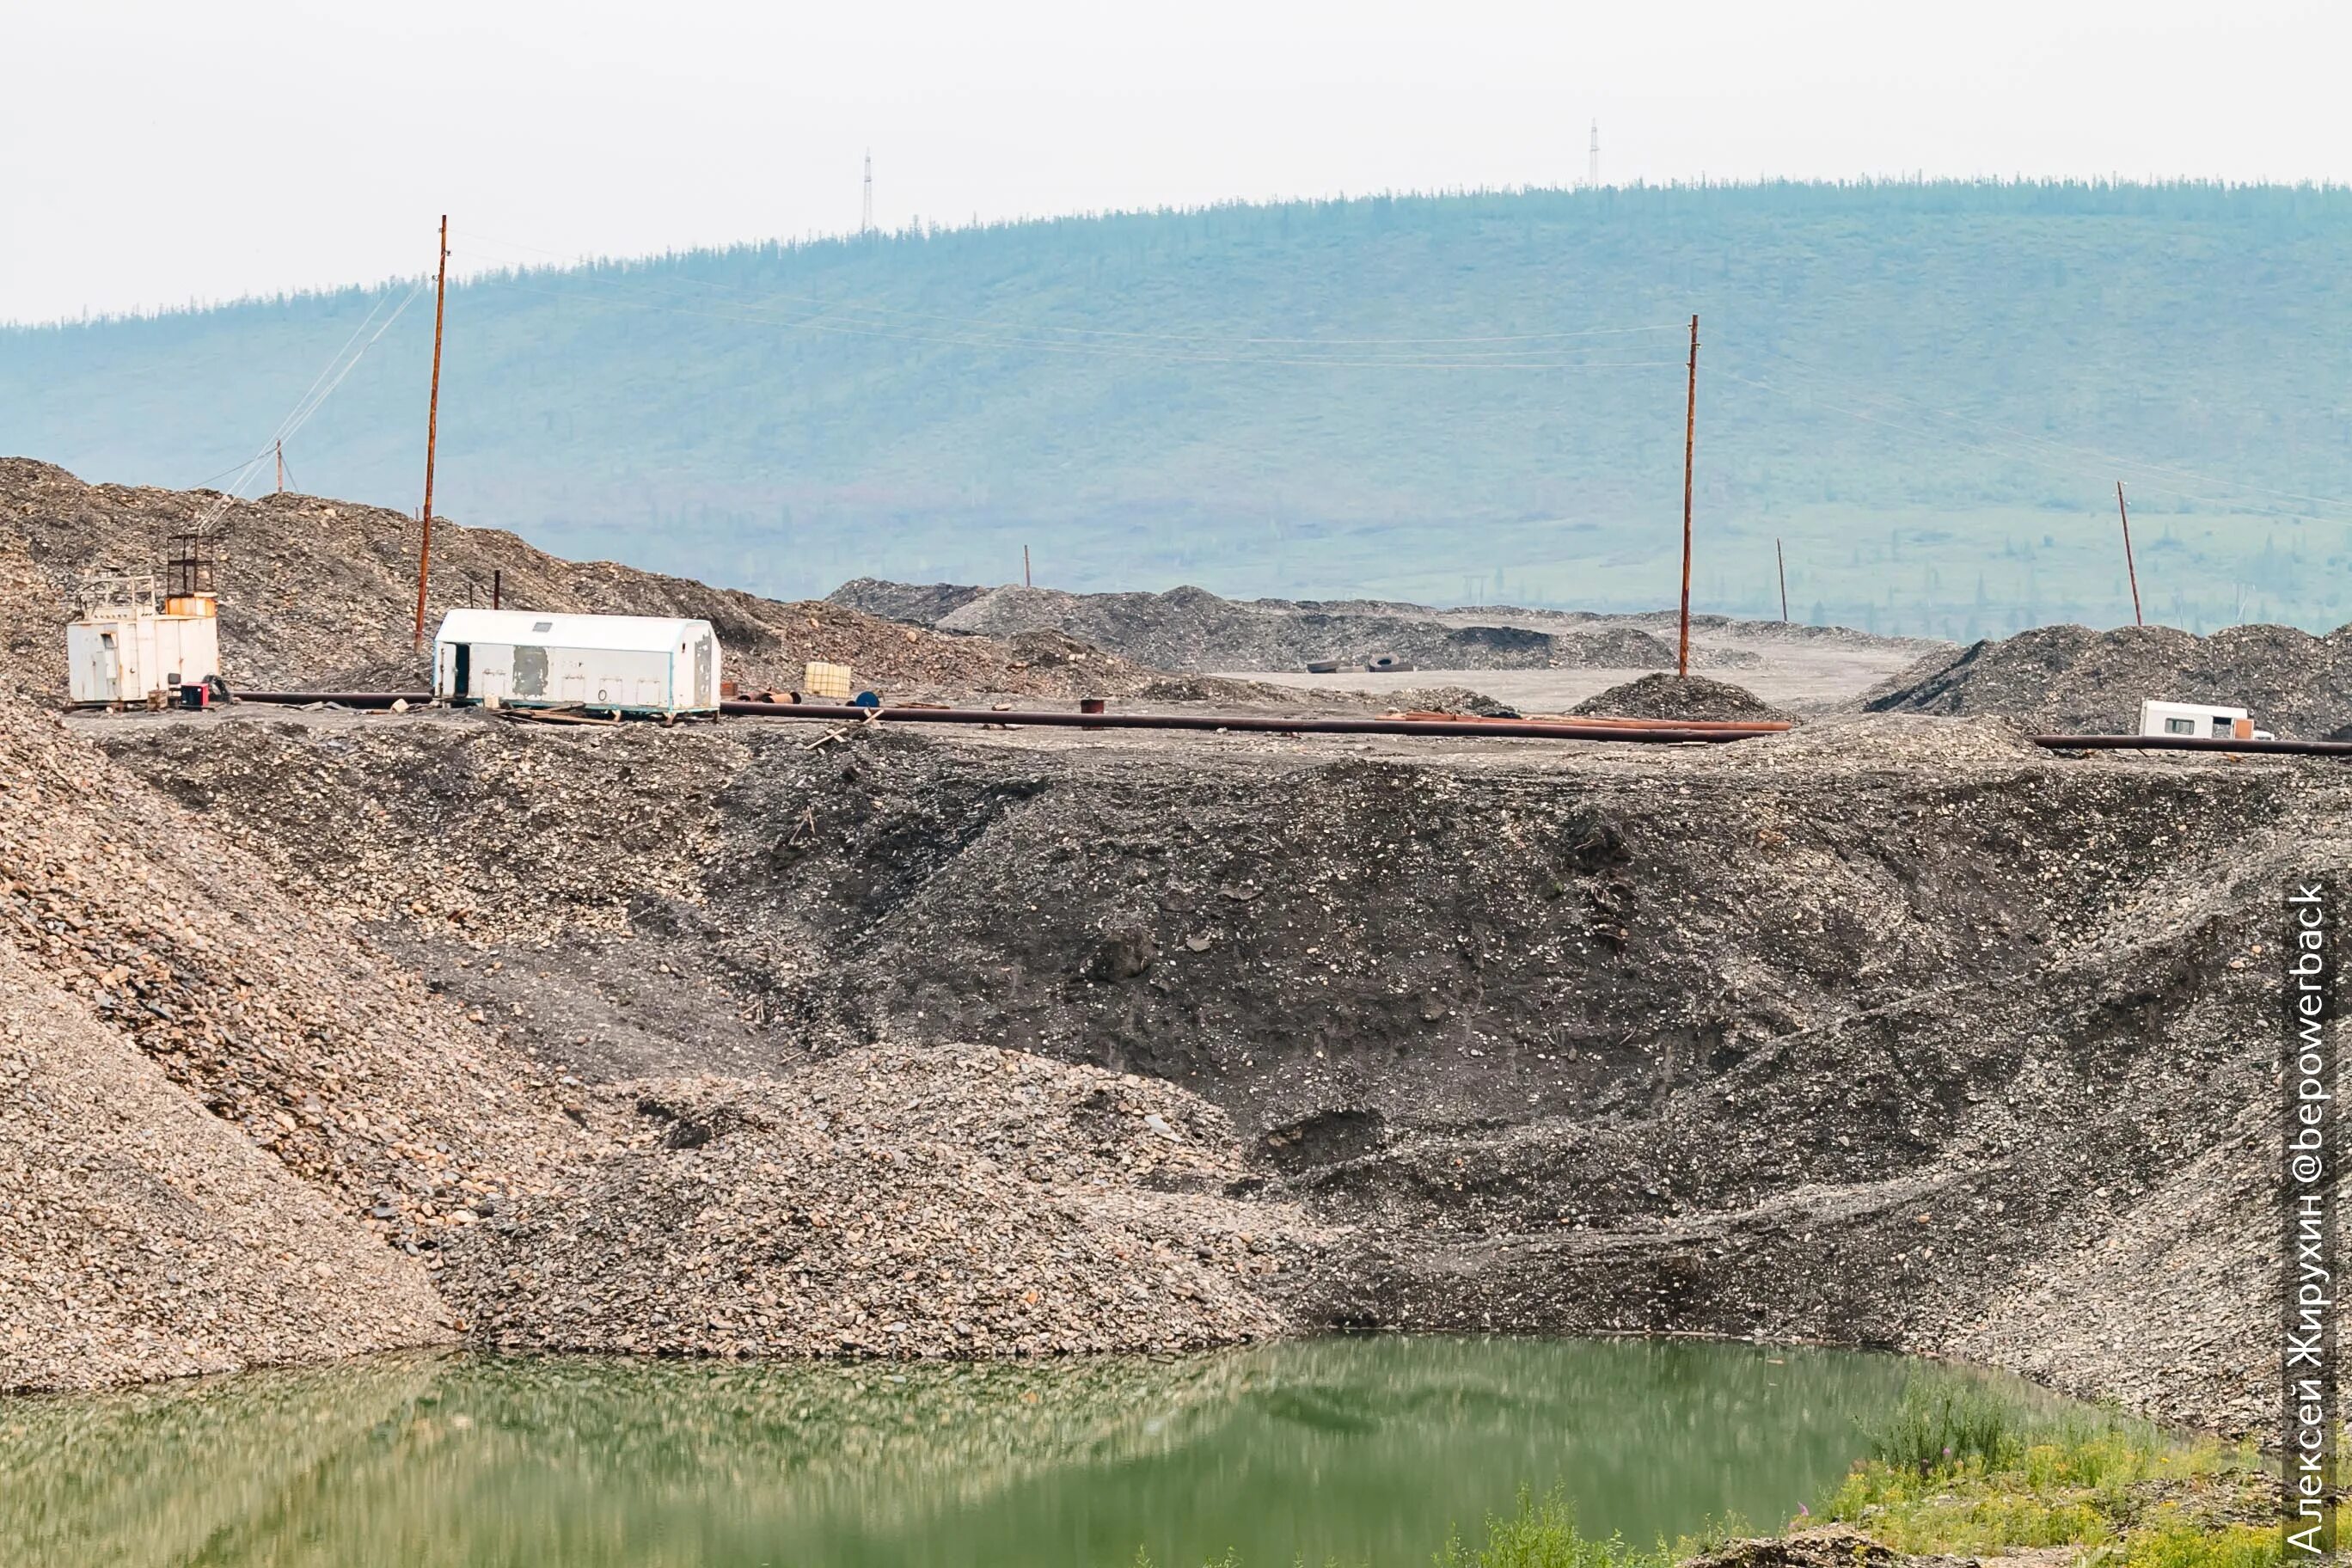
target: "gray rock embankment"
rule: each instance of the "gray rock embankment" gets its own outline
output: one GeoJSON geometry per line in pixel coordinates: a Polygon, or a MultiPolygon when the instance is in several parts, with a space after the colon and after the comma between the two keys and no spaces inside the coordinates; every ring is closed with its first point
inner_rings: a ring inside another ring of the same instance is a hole
{"type": "Polygon", "coordinates": [[[609,1148],[562,1193],[533,1199],[459,1241],[441,1281],[479,1339],[508,1347],[727,1355],[960,1357],[1194,1349],[1278,1335],[1288,1324],[1258,1291],[1266,1278],[1296,1270],[1324,1236],[1291,1207],[1228,1196],[1244,1175],[1239,1142],[1222,1112],[1169,1084],[992,1047],[882,1046],[814,1063],[782,1080],[656,1079],[609,1086],[593,1094],[589,1118],[609,1148]]]}
{"type": "Polygon", "coordinates": [[[2041,627],[1933,655],[1861,695],[1855,704],[1865,710],[2011,717],[2035,729],[2072,733],[2128,733],[2136,730],[2142,700],[2206,701],[2251,710],[2256,724],[2286,737],[2318,740],[2352,723],[2352,626],[2316,637],[2289,626],[2230,626],[2203,637],[2168,626],[2123,626],[2102,632],[2070,625],[2041,627]]]}
{"type": "Polygon", "coordinates": [[[0,695],[0,1388],[80,1387],[339,1355],[449,1338],[448,1317],[427,1280],[439,1240],[544,1179],[583,1139],[508,1062],[487,1030],[354,942],[341,922],[291,901],[259,864],[110,763],[50,716],[0,695]]]}
{"type": "Polygon", "coordinates": [[[127,1042],[83,1016],[72,998],[33,971],[15,947],[0,942],[0,1393],[80,1388],[337,1357],[454,1339],[448,1314],[421,1265],[382,1244],[228,1124],[207,1113],[127,1042]]]}

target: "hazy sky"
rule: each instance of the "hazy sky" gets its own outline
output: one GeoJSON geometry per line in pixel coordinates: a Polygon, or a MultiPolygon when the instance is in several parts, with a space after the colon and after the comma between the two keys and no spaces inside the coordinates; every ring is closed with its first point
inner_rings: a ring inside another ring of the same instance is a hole
{"type": "Polygon", "coordinates": [[[850,230],[859,220],[860,159],[870,145],[883,226],[1249,198],[1580,181],[1590,121],[1600,121],[1603,181],[1879,174],[2106,174],[2352,181],[2352,119],[2340,78],[2352,48],[2352,6],[2342,0],[1973,0],[1969,4],[1445,0],[1200,0],[1154,6],[1025,0],[876,0],[842,4],[476,0],[456,6],[307,5],[283,0],[19,0],[0,23],[11,79],[0,102],[0,320],[40,320],[415,273],[430,265],[436,215],[451,213],[458,267],[850,230]]]}

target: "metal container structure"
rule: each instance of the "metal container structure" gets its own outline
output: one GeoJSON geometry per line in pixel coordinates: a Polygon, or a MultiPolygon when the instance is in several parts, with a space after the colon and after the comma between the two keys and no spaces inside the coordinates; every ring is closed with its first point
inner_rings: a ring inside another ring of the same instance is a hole
{"type": "Polygon", "coordinates": [[[460,608],[447,612],[435,641],[434,695],[439,699],[519,707],[574,707],[633,713],[716,712],[720,700],[721,653],[716,634],[707,620],[460,608]]]}
{"type": "Polygon", "coordinates": [[[86,578],[81,588],[79,618],[68,626],[68,699],[75,705],[114,705],[177,699],[180,688],[201,684],[220,676],[217,602],[210,593],[178,594],[159,605],[155,578],[141,574],[100,574],[86,578]]]}
{"type": "Polygon", "coordinates": [[[2142,701],[2137,733],[2145,737],[2197,737],[2213,739],[2273,739],[2271,733],[2253,727],[2248,709],[2205,703],[2187,703],[2150,700],[2142,701]]]}

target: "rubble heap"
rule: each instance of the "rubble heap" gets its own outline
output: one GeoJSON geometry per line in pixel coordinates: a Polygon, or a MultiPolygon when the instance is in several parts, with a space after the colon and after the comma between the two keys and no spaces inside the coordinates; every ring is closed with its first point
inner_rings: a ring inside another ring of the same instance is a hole
{"type": "Polygon", "coordinates": [[[2143,700],[2207,702],[2250,709],[2257,724],[2284,737],[2320,740],[2352,722],[2352,626],[2318,637],[2284,626],[2232,626],[2202,637],[2169,626],[2127,626],[2099,633],[2078,625],[2041,627],[1928,658],[1856,700],[1862,710],[2008,716],[2038,730],[2065,733],[2130,733],[2137,730],[2143,700]]]}
{"type": "Polygon", "coordinates": [[[224,676],[233,688],[330,690],[419,689],[428,684],[429,634],[449,608],[491,603],[494,579],[507,605],[549,611],[686,616],[710,620],[724,647],[726,676],[747,689],[793,689],[810,659],[849,664],[860,681],[901,696],[1128,696],[1146,691],[1155,674],[1062,637],[1026,642],[943,635],[825,602],[785,603],[608,563],[569,563],[506,532],[436,518],[425,653],[413,647],[418,524],[398,511],[289,493],[224,504],[218,493],[86,484],[61,468],[24,458],[0,458],[0,609],[9,613],[0,681],[53,701],[65,690],[63,626],[75,586],[87,569],[152,566],[170,540],[217,509],[224,676]]]}
{"type": "Polygon", "coordinates": [[[228,1124],[208,1114],[118,1034],[95,1022],[10,943],[0,949],[0,1394],[218,1373],[257,1363],[322,1360],[452,1338],[446,1310],[419,1264],[380,1243],[228,1124]]]}
{"type": "MultiPolygon", "coordinates": [[[[510,1068],[489,1031],[352,940],[342,923],[295,904],[256,863],[18,699],[0,694],[0,951],[22,987],[5,1013],[12,1033],[38,1018],[63,1033],[35,1040],[16,1064],[26,1094],[47,1108],[18,1133],[35,1152],[14,1170],[10,1210],[21,1224],[8,1258],[44,1296],[72,1302],[98,1278],[148,1269],[150,1237],[175,1232],[186,1244],[172,1268],[252,1298],[155,1364],[206,1368],[299,1350],[296,1326],[318,1331],[308,1356],[440,1334],[415,1288],[386,1274],[395,1252],[431,1260],[441,1238],[541,1183],[580,1143],[575,1129],[536,1102],[529,1074],[510,1068]],[[157,1189],[112,1177],[107,1149],[155,1171],[170,1190],[219,1196],[210,1220],[185,1214],[158,1233],[145,1217],[157,1189]],[[260,1258],[283,1258],[288,1280],[342,1279],[354,1294],[337,1307],[288,1286],[285,1327],[271,1326],[260,1258]],[[58,1171],[92,1173],[73,1195],[47,1190],[58,1171]],[[364,1319],[348,1310],[379,1286],[382,1313],[364,1319]]],[[[141,1320],[98,1314],[100,1338],[0,1339],[0,1385],[49,1386],[90,1383],[146,1363],[104,1333],[134,1333],[141,1320]]]]}
{"type": "MultiPolygon", "coordinates": [[[[940,629],[1000,637],[1055,631],[1147,666],[1188,670],[1265,671],[1298,669],[1312,662],[1334,660],[1357,668],[1382,655],[1428,669],[1488,669],[1568,668],[1651,668],[1674,667],[1674,649],[1655,635],[1627,624],[1547,631],[1510,622],[1528,612],[1497,611],[1496,624],[1456,624],[1477,612],[1441,612],[1417,605],[1363,601],[1233,601],[1190,585],[1161,593],[1078,594],[1019,586],[985,589],[948,585],[909,585],[860,578],[829,595],[830,602],[940,629]]],[[[1759,658],[1748,650],[1712,647],[1696,650],[1697,662],[1710,667],[1755,665],[1759,658]]]]}
{"type": "Polygon", "coordinates": [[[1607,689],[1570,710],[1576,715],[1703,721],[1786,721],[1791,716],[1773,708],[1742,687],[1702,677],[1683,678],[1661,672],[1607,689]]]}
{"type": "MultiPolygon", "coordinates": [[[[761,1160],[824,1187],[884,1151],[842,1107],[922,1098],[877,1069],[816,1108],[795,1085],[841,1051],[1003,1048],[1158,1080],[1220,1107],[1252,1150],[1251,1173],[1337,1234],[1259,1286],[1291,1321],[1430,1330],[1701,1333],[1843,1341],[1980,1356],[2165,1418],[2243,1429],[2275,1404],[2260,1297],[2216,1284],[2276,1268],[2276,1233],[2255,1223],[2265,1166],[2240,1121],[2274,1113],[2273,1019],[2278,888],[2352,866],[2341,771],[2324,760],[2053,756],[2003,721],[1831,715],[1784,735],[1703,749],[1118,732],[862,731],[815,752],[797,725],[645,732],[647,748],[484,726],[482,747],[531,752],[534,810],[498,817],[509,855],[591,854],[614,882],[629,941],[571,963],[519,938],[495,968],[446,920],[393,913],[457,997],[571,1020],[533,1047],[592,1086],[592,1124],[637,1123],[638,1163],[602,1163],[547,1220],[579,1237],[516,1243],[554,1259],[545,1281],[467,1299],[524,1328],[543,1300],[551,1332],[765,1342],[760,1324],[693,1329],[701,1294],[660,1321],[654,1289],[619,1273],[629,1311],[583,1292],[619,1243],[586,1218],[607,1209],[659,1243],[677,1288],[747,1267],[781,1305],[799,1285],[751,1253],[761,1160]],[[718,1110],[722,1091],[639,1085],[689,1074],[716,1035],[681,1007],[709,987],[779,1084],[729,1100],[751,1131],[713,1137],[712,1165],[679,1160],[645,1100],[718,1110]],[[641,859],[599,842],[611,803],[649,773],[698,781],[671,843],[714,836],[709,854],[641,859]],[[665,976],[653,991],[615,994],[621,970],[665,976]],[[2179,846],[2231,843],[2221,862],[2179,846]]],[[[184,746],[214,745],[211,811],[267,835],[296,798],[287,876],[321,889],[333,844],[403,832],[401,887],[466,886],[474,851],[421,823],[490,810],[515,773],[445,724],[345,721],[297,744],[247,724],[113,724],[124,763],[162,783],[189,769],[184,746]],[[332,779],[361,736],[375,774],[445,780],[363,800],[332,779]]],[[[958,1147],[1004,1114],[981,1075],[930,1096],[958,1147]]],[[[937,1266],[959,1289],[971,1258],[914,1225],[913,1291],[937,1266]]],[[[967,1154],[942,1155],[941,1184],[977,1185],[967,1154]]]]}
{"type": "Polygon", "coordinates": [[[443,1281],[480,1337],[503,1346],[692,1354],[976,1356],[1196,1348],[1279,1333],[1286,1321],[1253,1288],[1265,1277],[1296,1268],[1316,1235],[1292,1209],[1223,1195],[1243,1174],[1239,1143],[1221,1112],[1172,1086],[1003,1049],[960,1047],[871,1047],[811,1064],[781,1080],[756,1084],[712,1079],[631,1081],[599,1090],[590,1117],[613,1148],[562,1196],[539,1199],[464,1238],[443,1281]]]}

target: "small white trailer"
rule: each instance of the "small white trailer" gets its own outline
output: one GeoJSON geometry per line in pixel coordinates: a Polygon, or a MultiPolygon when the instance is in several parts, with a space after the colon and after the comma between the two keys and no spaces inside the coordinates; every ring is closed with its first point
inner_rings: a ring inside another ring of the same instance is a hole
{"type": "Polygon", "coordinates": [[[159,602],[154,577],[134,574],[91,575],[81,585],[79,618],[68,625],[68,701],[77,706],[137,704],[157,700],[178,701],[182,688],[203,685],[219,676],[217,602],[211,594],[177,595],[159,602]]]}
{"type": "Polygon", "coordinates": [[[445,700],[520,707],[576,707],[621,712],[669,714],[716,711],[720,699],[720,648],[710,623],[697,619],[459,608],[447,612],[435,640],[434,692],[445,700]]]}
{"type": "Polygon", "coordinates": [[[2270,732],[2253,728],[2249,710],[2207,703],[2188,703],[2143,700],[2138,731],[2142,736],[2209,739],[2266,740],[2274,738],[2270,732]]]}

